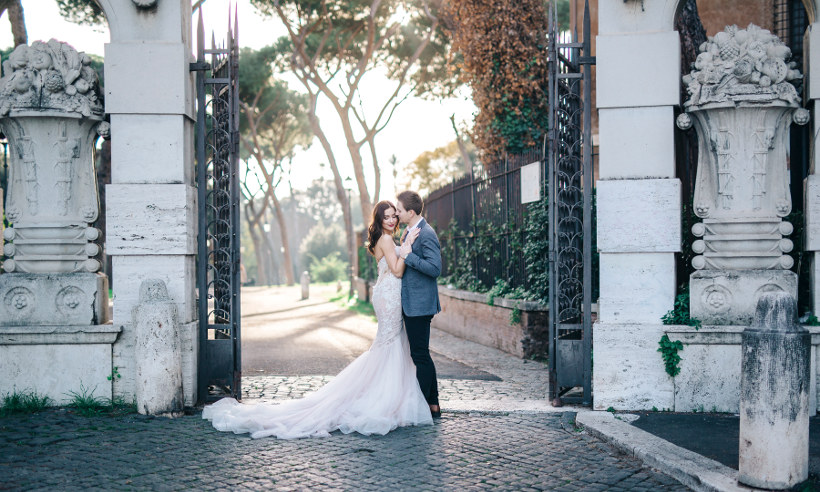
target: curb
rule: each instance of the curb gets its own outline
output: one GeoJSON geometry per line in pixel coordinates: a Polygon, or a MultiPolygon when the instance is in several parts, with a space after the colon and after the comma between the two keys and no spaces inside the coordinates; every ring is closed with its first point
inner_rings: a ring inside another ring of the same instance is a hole
{"type": "Polygon", "coordinates": [[[737,484],[737,471],[722,464],[686,449],[682,448],[638,428],[620,419],[612,412],[578,412],[576,423],[584,428],[592,435],[612,445],[621,451],[640,460],[646,465],[674,478],[683,484],[697,491],[714,492],[733,491],[752,491],[757,490],[737,484]]]}

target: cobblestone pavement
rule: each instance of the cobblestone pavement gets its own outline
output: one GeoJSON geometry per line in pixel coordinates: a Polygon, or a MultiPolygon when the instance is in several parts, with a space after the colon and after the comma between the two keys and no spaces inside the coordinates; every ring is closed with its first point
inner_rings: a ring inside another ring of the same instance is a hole
{"type": "MultiPolygon", "coordinates": [[[[455,337],[439,330],[431,329],[431,350],[458,362],[477,368],[499,377],[500,381],[468,379],[439,378],[440,399],[446,412],[449,401],[451,408],[456,401],[470,407],[467,402],[482,400],[512,400],[516,401],[533,400],[547,403],[548,376],[545,364],[539,362],[522,360],[509,354],[455,337]]],[[[275,401],[300,398],[306,394],[316,390],[332,379],[333,375],[294,376],[278,375],[243,376],[243,398],[252,400],[275,401]]],[[[480,405],[473,410],[481,410],[480,405]]]]}
{"type": "MultiPolygon", "coordinates": [[[[262,349],[274,355],[260,354],[254,357],[259,361],[266,356],[277,360],[267,364],[269,368],[260,375],[251,367],[245,367],[243,378],[243,399],[276,401],[299,398],[321,387],[354,358],[367,349],[376,331],[376,322],[367,316],[342,317],[334,314],[344,310],[334,303],[321,303],[321,296],[332,295],[335,291],[315,289],[310,301],[306,308],[304,302],[294,302],[298,295],[283,287],[243,291],[243,313],[252,317],[243,321],[247,333],[243,332],[243,351],[262,349]],[[310,361],[283,363],[279,361],[286,357],[296,359],[322,359],[322,363],[311,365],[310,361]],[[280,335],[289,330],[299,335],[296,343],[280,335]],[[299,351],[299,357],[294,357],[294,352],[307,345],[311,347],[310,352],[299,351]],[[329,354],[334,350],[343,353],[331,362],[329,354]],[[325,347],[329,339],[335,337],[338,341],[331,347],[325,347]],[[316,374],[317,368],[326,370],[316,374]],[[264,343],[272,339],[276,343],[264,343]],[[274,334],[270,327],[276,327],[274,334]]],[[[495,349],[461,339],[439,330],[432,328],[430,346],[432,351],[457,362],[497,376],[500,381],[443,377],[439,379],[439,392],[443,409],[485,410],[487,405],[479,402],[523,401],[547,403],[548,377],[546,366],[540,362],[523,360],[495,349]]],[[[243,364],[250,364],[243,356],[243,364]]]]}
{"type": "MultiPolygon", "coordinates": [[[[687,490],[685,486],[625,455],[573,426],[575,408],[552,409],[547,402],[547,374],[544,366],[434,330],[431,334],[431,349],[449,359],[496,376],[500,381],[444,378],[439,381],[443,417],[431,426],[398,429],[384,436],[344,435],[338,432],[327,438],[284,441],[273,439],[252,440],[248,436],[216,432],[196,408],[191,415],[172,420],[135,415],[82,417],[67,409],[51,409],[39,414],[0,417],[0,490],[36,489],[51,490],[178,490],[182,489],[349,490],[687,490]]],[[[281,375],[269,373],[243,377],[243,399],[248,402],[278,401],[302,397],[332,379],[332,374],[304,375],[308,367],[292,357],[291,372],[281,375]]],[[[365,316],[359,321],[346,319],[337,324],[341,332],[368,333],[376,329],[365,316]]],[[[328,344],[320,328],[310,330],[313,339],[328,344]]],[[[308,312],[325,312],[327,306],[298,311],[300,316],[308,312]]],[[[255,329],[261,338],[266,328],[260,323],[255,329]]],[[[311,367],[335,367],[336,358],[326,364],[311,367]]],[[[347,349],[346,358],[356,357],[355,350],[347,349]]],[[[360,343],[358,334],[347,347],[360,343]]],[[[319,350],[331,355],[332,347],[319,350]]],[[[268,314],[260,312],[257,321],[268,314]]]]}
{"type": "Polygon", "coordinates": [[[313,490],[566,490],[687,490],[684,486],[626,456],[572,426],[572,412],[530,415],[447,414],[433,426],[399,429],[384,436],[343,435],[338,432],[327,438],[286,441],[271,439],[253,440],[246,436],[217,432],[197,414],[172,420],[131,415],[115,417],[81,417],[61,408],[39,414],[0,418],[0,489],[80,490],[85,489],[127,490],[236,489],[313,490]]]}

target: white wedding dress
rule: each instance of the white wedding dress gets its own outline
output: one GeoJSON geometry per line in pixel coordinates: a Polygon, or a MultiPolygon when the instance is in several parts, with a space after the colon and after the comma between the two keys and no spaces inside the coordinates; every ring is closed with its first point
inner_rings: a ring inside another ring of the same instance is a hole
{"type": "Polygon", "coordinates": [[[389,271],[386,258],[378,262],[379,276],[373,291],[372,301],[378,321],[377,334],[369,350],[361,355],[321,389],[301,399],[280,403],[241,404],[232,398],[225,398],[203,409],[203,418],[211,420],[217,430],[238,433],[250,433],[252,438],[272,436],[283,439],[327,436],[336,429],[346,434],[354,431],[366,435],[376,434],[383,435],[400,426],[432,424],[431,412],[419,386],[402,320],[401,295],[401,280],[389,271]]]}

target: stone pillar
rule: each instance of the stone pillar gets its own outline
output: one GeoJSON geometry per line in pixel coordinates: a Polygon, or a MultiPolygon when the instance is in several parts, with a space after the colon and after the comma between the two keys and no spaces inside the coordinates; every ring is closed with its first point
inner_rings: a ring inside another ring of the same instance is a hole
{"type": "Polygon", "coordinates": [[[678,126],[685,130],[694,124],[699,139],[699,164],[695,187],[693,210],[703,221],[693,226],[692,233],[701,238],[693,243],[693,251],[698,254],[691,262],[697,270],[690,278],[690,315],[708,325],[742,325],[751,322],[757,301],[764,292],[781,291],[797,297],[797,275],[790,270],[794,260],[786,254],[793,249],[792,241],[783,237],[791,234],[793,226],[781,219],[790,213],[792,208],[787,167],[788,130],[791,123],[806,124],[810,118],[808,112],[800,107],[800,98],[791,82],[802,77],[790,59],[790,51],[775,35],[754,25],[745,29],[729,26],[702,45],[693,71],[683,79],[691,96],[685,104],[687,112],[679,115],[678,126]]]}
{"type": "Polygon", "coordinates": [[[174,417],[182,415],[183,409],[183,389],[181,355],[176,306],[170,299],[164,281],[155,279],[151,279],[141,282],[139,304],[132,309],[132,324],[136,332],[136,355],[137,365],[136,388],[136,400],[138,412],[145,415],[158,415],[174,417]]]}
{"type": "Polygon", "coordinates": [[[309,295],[310,275],[308,271],[304,271],[301,276],[301,296],[302,300],[308,299],[309,295]]]}
{"type": "Polygon", "coordinates": [[[598,2],[599,34],[596,39],[596,67],[600,154],[597,187],[598,248],[600,252],[600,292],[598,320],[594,326],[595,364],[593,379],[595,408],[640,409],[673,407],[673,386],[658,357],[657,344],[664,330],[660,318],[673,306],[676,286],[675,253],[680,250],[680,182],[675,177],[673,107],[679,103],[679,37],[672,27],[673,8],[666,2],[645,2],[645,11],[639,2],[598,2]]]}
{"type": "Polygon", "coordinates": [[[810,357],[811,337],[809,332],[797,324],[796,301],[791,295],[781,292],[763,294],[757,304],[754,323],[742,333],[742,363],[740,413],[739,465],[738,482],[758,488],[773,489],[787,489],[808,478],[810,357]]]}
{"type": "Polygon", "coordinates": [[[107,252],[111,257],[115,281],[114,323],[124,326],[123,334],[114,349],[115,363],[123,377],[116,382],[115,393],[128,397],[135,394],[136,356],[136,334],[131,323],[132,308],[138,303],[139,288],[143,280],[151,278],[164,280],[179,317],[186,405],[196,402],[196,379],[198,343],[195,306],[195,267],[197,215],[193,149],[194,107],[193,77],[188,65],[193,61],[191,42],[191,2],[187,0],[168,0],[149,2],[133,2],[129,0],[101,0],[111,27],[111,42],[105,46],[106,74],[106,110],[111,120],[112,183],[107,186],[107,252]],[[139,4],[150,4],[149,8],[141,8],[139,4]]]}

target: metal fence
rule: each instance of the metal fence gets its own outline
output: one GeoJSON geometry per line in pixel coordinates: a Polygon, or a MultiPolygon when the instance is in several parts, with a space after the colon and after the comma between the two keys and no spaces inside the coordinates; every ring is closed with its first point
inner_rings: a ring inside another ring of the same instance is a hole
{"type": "MultiPolygon", "coordinates": [[[[521,167],[534,162],[542,162],[543,151],[539,148],[524,153],[509,155],[501,161],[485,166],[474,165],[471,172],[432,192],[425,200],[424,216],[437,231],[441,242],[443,266],[442,276],[451,275],[456,269],[457,262],[469,262],[473,274],[482,288],[491,288],[496,279],[502,278],[513,288],[528,287],[525,260],[521,252],[525,241],[524,228],[526,204],[521,204],[521,167]],[[482,241],[481,256],[471,255],[467,251],[475,251],[477,241],[482,241]]],[[[542,167],[541,177],[545,175],[542,167]]]]}

